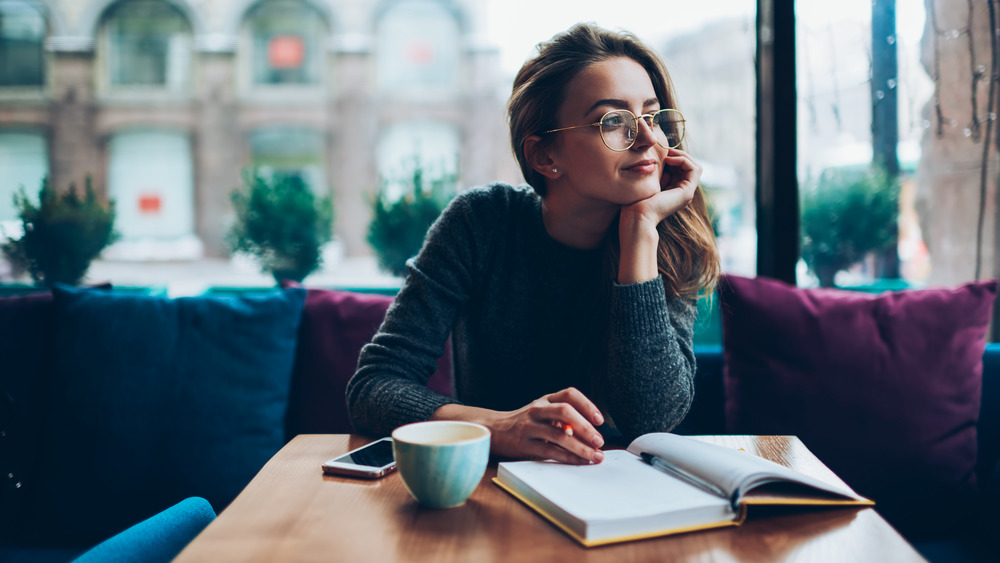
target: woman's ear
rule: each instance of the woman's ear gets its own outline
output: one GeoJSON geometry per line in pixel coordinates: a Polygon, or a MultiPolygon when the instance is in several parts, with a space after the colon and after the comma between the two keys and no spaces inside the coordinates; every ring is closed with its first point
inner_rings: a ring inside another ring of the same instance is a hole
{"type": "Polygon", "coordinates": [[[553,157],[550,153],[548,143],[543,142],[542,138],[536,135],[532,135],[525,138],[523,146],[526,161],[532,169],[541,175],[549,179],[556,179],[561,173],[553,157]]]}

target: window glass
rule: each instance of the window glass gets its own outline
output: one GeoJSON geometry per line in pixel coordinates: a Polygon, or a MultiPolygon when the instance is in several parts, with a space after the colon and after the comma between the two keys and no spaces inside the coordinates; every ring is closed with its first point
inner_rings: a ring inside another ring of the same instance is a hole
{"type": "Polygon", "coordinates": [[[194,179],[190,138],[185,132],[164,130],[138,130],[116,133],[109,140],[109,165],[108,184],[110,196],[116,200],[116,227],[120,232],[124,243],[145,239],[177,239],[194,236],[194,179]]]}
{"type": "Polygon", "coordinates": [[[755,13],[751,5],[728,13],[719,13],[694,30],[675,33],[660,44],[661,54],[676,89],[679,107],[686,119],[685,148],[703,165],[702,184],[709,202],[724,272],[753,276],[756,270],[756,219],[755,210],[756,160],[755,150],[756,82],[753,60],[756,47],[755,13]]]}
{"type": "Polygon", "coordinates": [[[415,91],[451,89],[457,86],[460,48],[458,22],[455,15],[439,2],[428,0],[404,0],[392,4],[379,20],[377,30],[378,84],[382,92],[415,91]]]}
{"type": "Polygon", "coordinates": [[[425,178],[434,179],[457,176],[457,163],[459,152],[459,135],[455,127],[446,123],[419,120],[394,124],[385,129],[380,138],[378,145],[378,166],[380,181],[387,200],[392,201],[405,194],[412,186],[413,173],[418,166],[422,168],[425,178]]]}
{"type": "Polygon", "coordinates": [[[0,86],[41,86],[44,80],[43,47],[46,31],[46,27],[42,9],[36,2],[21,0],[0,0],[0,86]]]}
{"type": "Polygon", "coordinates": [[[798,171],[802,224],[802,257],[798,270],[798,284],[848,287],[873,290],[899,288],[922,284],[927,278],[931,267],[915,205],[917,164],[921,157],[922,115],[933,88],[920,60],[920,42],[925,21],[924,3],[845,0],[837,3],[803,2],[796,4],[798,123],[798,171]],[[894,15],[884,13],[888,4],[896,5],[894,15]]]}
{"type": "Polygon", "coordinates": [[[276,127],[256,130],[250,136],[251,151],[253,163],[266,178],[295,176],[301,178],[315,193],[325,193],[327,184],[325,177],[323,136],[319,131],[308,129],[288,127],[276,127]]]}
{"type": "MultiPolygon", "coordinates": [[[[42,179],[48,174],[48,164],[46,140],[42,133],[0,131],[0,168],[3,172],[0,176],[0,224],[19,221],[13,202],[13,195],[23,189],[36,202],[42,179]]],[[[0,241],[5,240],[0,232],[0,241]]]]}
{"type": "Polygon", "coordinates": [[[170,90],[182,90],[189,84],[191,71],[192,37],[190,25],[179,11],[166,2],[158,0],[129,0],[116,5],[108,13],[105,26],[105,45],[108,82],[111,87],[132,86],[147,86],[164,87],[170,90]]]}
{"type": "Polygon", "coordinates": [[[326,31],[321,18],[315,9],[301,2],[290,0],[272,0],[260,4],[249,14],[249,24],[252,41],[251,65],[253,84],[319,84],[322,70],[322,44],[326,31]]]}

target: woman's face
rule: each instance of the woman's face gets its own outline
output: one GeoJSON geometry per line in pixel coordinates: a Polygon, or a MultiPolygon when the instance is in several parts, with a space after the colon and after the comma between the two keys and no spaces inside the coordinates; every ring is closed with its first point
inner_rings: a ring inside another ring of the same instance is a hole
{"type": "MultiPolygon", "coordinates": [[[[555,168],[559,170],[558,176],[549,183],[549,189],[567,189],[584,199],[623,205],[628,205],[653,196],[661,190],[660,181],[667,150],[657,144],[646,120],[640,120],[635,142],[630,149],[619,152],[607,148],[602,140],[599,127],[584,127],[558,132],[550,154],[555,168]]],[[[599,122],[604,114],[613,109],[627,109],[637,116],[654,112],[661,108],[647,71],[633,59],[615,58],[592,64],[582,71],[568,84],[564,101],[557,114],[559,128],[599,122]]]]}

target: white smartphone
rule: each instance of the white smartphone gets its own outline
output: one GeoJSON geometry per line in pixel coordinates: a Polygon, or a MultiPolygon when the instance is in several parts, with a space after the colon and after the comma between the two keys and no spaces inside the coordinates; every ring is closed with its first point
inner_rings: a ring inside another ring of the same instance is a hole
{"type": "Polygon", "coordinates": [[[392,438],[386,437],[375,441],[344,454],[328,460],[322,464],[322,468],[325,473],[367,478],[376,478],[381,477],[395,470],[396,466],[392,446],[392,438]]]}

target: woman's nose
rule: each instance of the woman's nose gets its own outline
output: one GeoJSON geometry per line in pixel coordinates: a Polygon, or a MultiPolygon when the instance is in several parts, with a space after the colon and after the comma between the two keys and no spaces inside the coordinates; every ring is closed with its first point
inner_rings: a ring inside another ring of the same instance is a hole
{"type": "Polygon", "coordinates": [[[637,119],[637,125],[638,129],[636,133],[636,138],[632,148],[645,148],[656,142],[655,135],[650,122],[651,118],[641,117],[637,119]]]}

